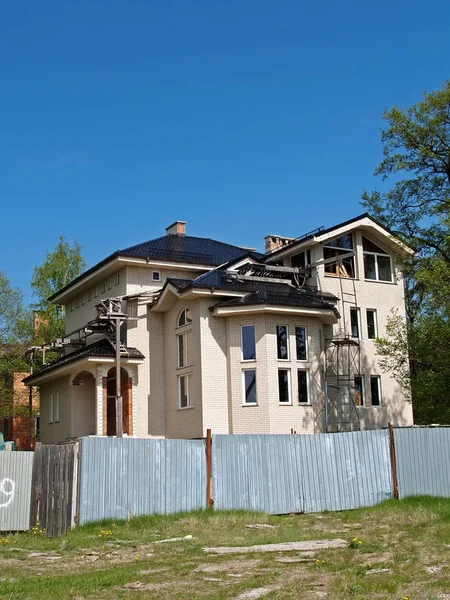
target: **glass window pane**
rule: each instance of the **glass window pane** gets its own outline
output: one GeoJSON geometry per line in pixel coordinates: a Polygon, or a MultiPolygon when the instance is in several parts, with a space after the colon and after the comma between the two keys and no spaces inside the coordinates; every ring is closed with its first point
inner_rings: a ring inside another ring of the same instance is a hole
{"type": "Polygon", "coordinates": [[[295,330],[296,340],[296,344],[297,360],[307,360],[306,343],[306,331],[305,327],[296,327],[295,330]]]}
{"type": "Polygon", "coordinates": [[[290,403],[289,392],[289,377],[288,370],[280,369],[278,372],[279,399],[279,403],[290,403]]]}
{"type": "Polygon", "coordinates": [[[356,406],[364,406],[364,388],[363,377],[361,376],[355,376],[354,379],[354,401],[356,406]]]}
{"type": "Polygon", "coordinates": [[[288,358],[288,333],[287,326],[277,326],[277,353],[278,359],[282,359],[287,360],[288,358]]]}
{"type": "Polygon", "coordinates": [[[363,244],[363,250],[369,252],[371,252],[379,254],[387,254],[387,252],[386,252],[378,246],[363,236],[362,238],[363,244]]]}
{"type": "Polygon", "coordinates": [[[185,360],[184,335],[179,335],[177,336],[178,348],[178,367],[182,367],[186,366],[185,360]]]}
{"type": "Polygon", "coordinates": [[[373,255],[368,254],[364,254],[364,261],[365,279],[376,280],[375,260],[375,256],[373,255]]]}
{"type": "Polygon", "coordinates": [[[332,247],[344,249],[353,249],[352,239],[352,235],[351,234],[347,234],[328,242],[327,240],[326,245],[328,247],[332,247]]]}
{"type": "Polygon", "coordinates": [[[299,403],[308,403],[308,390],[307,371],[299,370],[298,373],[298,397],[299,403]]]}
{"type": "Polygon", "coordinates": [[[179,396],[180,408],[184,408],[189,406],[189,397],[188,393],[189,377],[190,376],[187,375],[179,377],[179,396]]]}
{"type": "Polygon", "coordinates": [[[391,261],[389,256],[377,256],[378,270],[378,279],[381,281],[392,281],[391,261]]]}
{"type": "Polygon", "coordinates": [[[351,325],[351,336],[355,338],[359,338],[359,326],[358,311],[355,309],[350,309],[351,325]]]}
{"type": "Polygon", "coordinates": [[[256,389],[256,370],[244,370],[244,383],[245,403],[252,404],[256,404],[257,400],[256,389]]]}
{"type": "Polygon", "coordinates": [[[375,339],[376,337],[376,324],[375,315],[376,311],[374,310],[367,310],[367,318],[368,338],[371,339],[375,339]]]}
{"type": "Polygon", "coordinates": [[[252,360],[256,358],[255,334],[255,330],[254,326],[242,326],[242,356],[243,360],[252,360]]]}
{"type": "Polygon", "coordinates": [[[375,377],[371,377],[370,379],[371,391],[371,402],[372,406],[380,406],[380,396],[379,377],[377,376],[375,377]]]}

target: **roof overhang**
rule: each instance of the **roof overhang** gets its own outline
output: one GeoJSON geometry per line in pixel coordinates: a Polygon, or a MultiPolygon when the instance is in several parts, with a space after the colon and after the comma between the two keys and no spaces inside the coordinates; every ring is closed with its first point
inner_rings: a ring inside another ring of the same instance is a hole
{"type": "Polygon", "coordinates": [[[241,298],[247,295],[249,292],[243,292],[231,291],[224,289],[214,287],[208,288],[197,288],[189,286],[184,290],[179,291],[174,285],[168,282],[164,287],[157,302],[151,306],[150,310],[153,312],[165,312],[171,308],[178,299],[189,300],[198,299],[208,297],[234,297],[241,298]]]}
{"type": "MultiPolygon", "coordinates": [[[[22,380],[27,386],[34,386],[41,385],[55,379],[81,371],[100,364],[108,364],[115,365],[115,357],[111,356],[104,356],[97,355],[93,356],[82,356],[60,366],[30,375],[22,380]]],[[[125,356],[121,356],[121,364],[130,364],[128,365],[141,364],[144,358],[129,358],[125,356]]]]}
{"type": "Polygon", "coordinates": [[[291,255],[294,251],[298,252],[310,247],[314,244],[321,244],[341,236],[355,229],[359,228],[368,233],[381,242],[395,254],[399,255],[406,258],[415,254],[414,250],[405,244],[397,237],[387,229],[368,215],[363,215],[337,226],[315,234],[286,246],[267,255],[267,263],[274,262],[291,255]]]}
{"type": "Polygon", "coordinates": [[[145,258],[123,255],[117,255],[111,257],[105,264],[99,263],[98,267],[94,267],[78,277],[65,287],[49,298],[49,301],[54,304],[65,304],[82,291],[95,283],[97,283],[124,266],[135,266],[156,269],[171,269],[198,272],[210,271],[213,266],[209,265],[193,264],[160,260],[160,259],[145,258]]]}
{"type": "Polygon", "coordinates": [[[254,305],[226,307],[227,306],[216,306],[212,308],[212,315],[219,317],[237,316],[253,314],[270,314],[293,315],[303,317],[316,318],[324,324],[337,324],[339,319],[339,314],[336,309],[318,309],[303,307],[296,307],[276,305],[260,304],[262,305],[254,305]]]}

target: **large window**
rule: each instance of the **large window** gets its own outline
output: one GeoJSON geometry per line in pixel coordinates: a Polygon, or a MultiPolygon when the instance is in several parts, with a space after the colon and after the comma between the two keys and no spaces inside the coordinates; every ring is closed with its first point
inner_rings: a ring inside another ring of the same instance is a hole
{"type": "Polygon", "coordinates": [[[351,234],[347,234],[324,244],[324,260],[328,262],[325,263],[325,274],[341,277],[349,277],[353,278],[355,276],[354,257],[352,256],[342,259],[341,257],[349,253],[353,252],[353,242],[351,234]]]}
{"type": "Polygon", "coordinates": [[[371,376],[370,379],[371,402],[371,406],[381,406],[380,378],[379,376],[371,376]]]}
{"type": "Polygon", "coordinates": [[[49,423],[56,423],[60,421],[60,390],[55,391],[50,393],[49,414],[49,423]]]}
{"type": "Polygon", "coordinates": [[[277,339],[277,355],[278,359],[283,360],[289,360],[288,341],[288,327],[284,325],[280,325],[276,327],[277,339]]]}
{"type": "Polygon", "coordinates": [[[383,281],[388,282],[392,282],[392,268],[391,257],[384,250],[363,236],[363,242],[364,264],[365,279],[383,281]]]}
{"type": "Polygon", "coordinates": [[[243,371],[243,384],[244,394],[243,401],[245,405],[250,404],[257,404],[256,376],[256,369],[247,369],[243,371]]]}
{"type": "Polygon", "coordinates": [[[297,360],[306,361],[307,359],[307,344],[306,327],[295,327],[296,347],[296,354],[297,360]]]}
{"type": "Polygon", "coordinates": [[[298,400],[299,404],[309,404],[308,376],[308,371],[304,370],[298,370],[297,374],[298,382],[298,400]]]}
{"type": "Polygon", "coordinates": [[[350,308],[351,333],[351,337],[355,338],[359,338],[359,312],[357,308],[350,308]]]}
{"type": "Polygon", "coordinates": [[[180,409],[187,408],[192,406],[191,401],[191,374],[187,374],[178,376],[178,395],[179,407],[180,409]]]}
{"type": "Polygon", "coordinates": [[[356,406],[364,406],[364,376],[359,375],[354,377],[354,402],[356,406]]]}
{"type": "Polygon", "coordinates": [[[311,264],[311,254],[310,250],[307,250],[292,256],[291,259],[291,266],[294,267],[300,268],[304,268],[308,265],[311,264]]]}
{"type": "Polygon", "coordinates": [[[375,309],[374,309],[367,309],[366,313],[367,319],[367,327],[368,339],[376,339],[377,335],[376,311],[375,309]]]}
{"type": "Polygon", "coordinates": [[[191,330],[189,330],[177,335],[177,340],[178,368],[186,367],[192,364],[192,350],[191,348],[192,344],[191,340],[192,338],[192,334],[191,330]]]}
{"type": "Polygon", "coordinates": [[[256,358],[255,330],[255,328],[252,324],[248,326],[241,326],[241,340],[242,356],[242,360],[255,360],[256,358]]]}
{"type": "Polygon", "coordinates": [[[290,371],[286,369],[278,369],[278,374],[279,400],[280,404],[288,404],[291,402],[290,393],[290,371]]]}

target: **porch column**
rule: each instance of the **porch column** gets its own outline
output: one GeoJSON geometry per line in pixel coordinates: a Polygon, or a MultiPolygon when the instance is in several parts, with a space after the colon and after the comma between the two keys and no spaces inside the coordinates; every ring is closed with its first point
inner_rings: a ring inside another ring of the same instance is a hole
{"type": "Polygon", "coordinates": [[[104,407],[103,405],[105,401],[103,390],[104,384],[104,369],[102,365],[97,365],[96,368],[95,389],[96,411],[96,435],[100,436],[104,435],[103,418],[104,407]]]}

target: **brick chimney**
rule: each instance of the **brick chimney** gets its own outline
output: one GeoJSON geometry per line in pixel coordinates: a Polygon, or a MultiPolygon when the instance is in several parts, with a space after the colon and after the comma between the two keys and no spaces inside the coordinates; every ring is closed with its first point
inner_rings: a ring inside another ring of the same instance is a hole
{"type": "Polygon", "coordinates": [[[294,238],[288,238],[273,234],[264,237],[265,243],[265,253],[267,254],[272,252],[275,250],[288,245],[292,242],[294,238]]]}
{"type": "Polygon", "coordinates": [[[173,235],[184,236],[185,234],[185,230],[186,222],[184,221],[176,221],[170,225],[166,228],[166,235],[173,235]]]}

